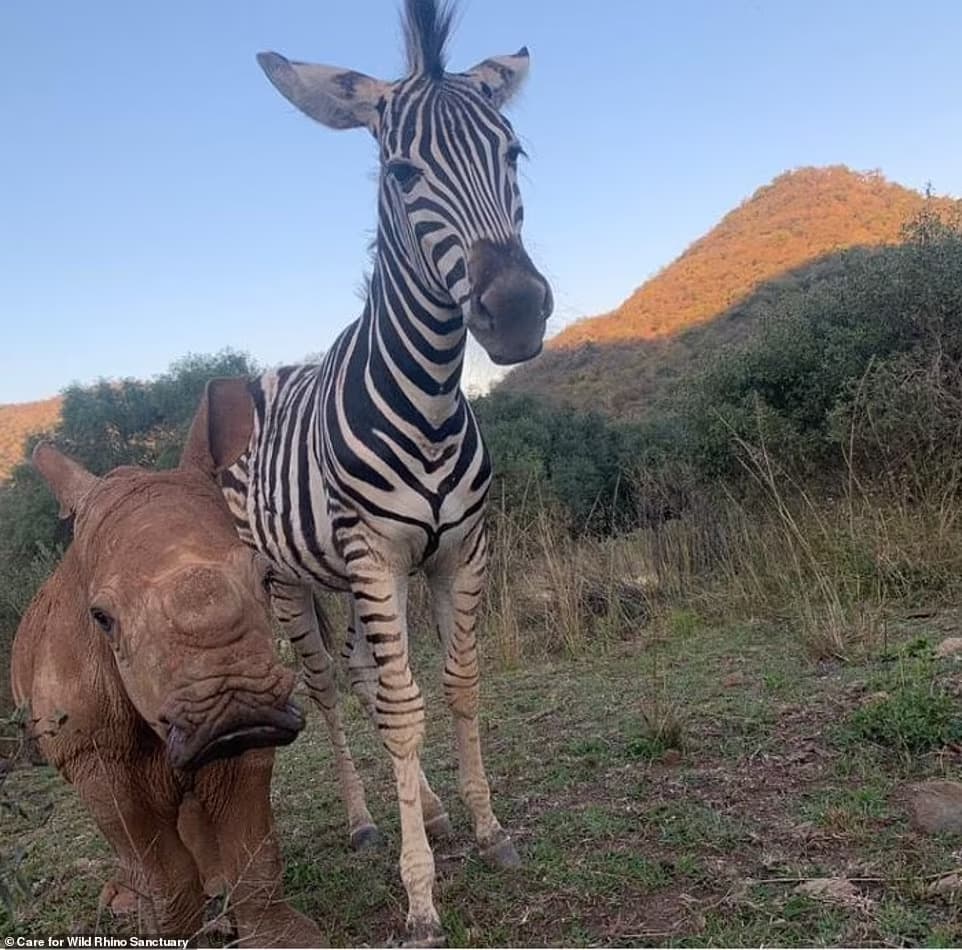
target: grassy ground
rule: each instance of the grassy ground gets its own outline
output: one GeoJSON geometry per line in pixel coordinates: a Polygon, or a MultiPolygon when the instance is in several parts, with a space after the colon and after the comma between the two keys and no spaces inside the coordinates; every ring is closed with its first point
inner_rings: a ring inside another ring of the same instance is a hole
{"type": "MultiPolygon", "coordinates": [[[[457,794],[451,732],[423,654],[420,677],[430,697],[426,771],[451,810],[457,837],[437,848],[437,900],[451,945],[958,945],[962,940],[962,897],[933,896],[931,884],[962,863],[962,840],[924,836],[909,827],[902,797],[907,784],[924,776],[958,776],[960,763],[954,737],[956,693],[962,690],[962,665],[935,659],[930,647],[957,627],[953,614],[890,624],[888,640],[866,661],[841,665],[809,662],[788,632],[766,624],[711,629],[688,613],[673,615],[638,639],[583,657],[486,675],[483,735],[496,808],[525,858],[520,872],[494,872],[478,861],[457,794]],[[796,892],[806,878],[847,878],[854,888],[833,902],[796,892]]],[[[333,785],[326,737],[317,716],[295,745],[280,752],[274,794],[292,902],[317,920],[333,945],[379,944],[401,933],[405,897],[397,873],[398,826],[388,762],[351,700],[351,734],[374,814],[390,842],[385,850],[359,856],[348,851],[343,813],[333,785]]],[[[111,859],[70,790],[47,768],[25,768],[9,774],[3,791],[24,813],[0,815],[0,849],[9,863],[18,848],[22,854],[16,924],[0,915],[0,931],[27,933],[104,930],[122,933],[128,924],[97,920],[97,896],[111,859]]]]}

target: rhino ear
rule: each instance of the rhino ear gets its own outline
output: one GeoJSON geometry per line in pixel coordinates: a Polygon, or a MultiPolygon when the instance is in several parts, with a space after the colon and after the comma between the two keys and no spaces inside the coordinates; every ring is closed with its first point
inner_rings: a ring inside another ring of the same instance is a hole
{"type": "Polygon", "coordinates": [[[180,460],[180,468],[196,468],[211,476],[233,464],[247,450],[253,429],[254,409],[246,378],[215,378],[208,382],[200,404],[194,416],[180,460]]]}
{"type": "Polygon", "coordinates": [[[48,442],[39,442],[32,452],[32,463],[50,488],[60,505],[59,514],[61,518],[66,518],[75,513],[79,504],[100,480],[81,465],[61,452],[48,442]]]}

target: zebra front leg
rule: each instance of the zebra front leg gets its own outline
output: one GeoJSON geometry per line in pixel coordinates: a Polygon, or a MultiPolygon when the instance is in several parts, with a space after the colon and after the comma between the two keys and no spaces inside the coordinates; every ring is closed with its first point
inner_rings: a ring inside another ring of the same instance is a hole
{"type": "MultiPolygon", "coordinates": [[[[342,657],[347,667],[351,687],[372,722],[376,725],[375,701],[378,685],[378,667],[371,647],[365,635],[356,607],[352,605],[352,618],[342,650],[342,657]]],[[[452,835],[452,826],[447,812],[441,800],[432,789],[422,769],[419,775],[419,782],[422,811],[426,832],[431,840],[436,842],[452,835]]]]}
{"type": "Polygon", "coordinates": [[[438,571],[431,579],[433,603],[444,655],[442,680],[446,700],[454,720],[458,752],[460,793],[471,814],[481,855],[492,866],[506,868],[520,866],[520,858],[510,838],[501,826],[492,809],[489,786],[482,761],[478,720],[480,675],[477,651],[476,626],[485,574],[485,541],[470,546],[474,559],[460,565],[451,572],[438,571]]]}
{"type": "Polygon", "coordinates": [[[358,572],[352,580],[356,612],[365,643],[373,659],[377,677],[374,683],[367,677],[364,682],[380,737],[391,755],[396,779],[401,829],[400,874],[407,893],[406,943],[410,946],[434,946],[443,943],[443,932],[433,900],[435,868],[433,855],[427,839],[421,801],[421,774],[419,757],[424,733],[424,701],[409,665],[407,628],[405,609],[408,578],[386,576],[383,566],[370,555],[353,562],[350,566],[358,572]],[[374,696],[369,696],[373,684],[374,696]]]}
{"type": "Polygon", "coordinates": [[[323,715],[333,748],[339,791],[347,812],[351,846],[358,850],[379,844],[380,836],[367,807],[363,785],[354,765],[344,729],[338,700],[333,660],[321,634],[324,619],[318,616],[312,591],[303,583],[275,577],[271,583],[271,604],[274,615],[299,656],[308,693],[323,715]]]}

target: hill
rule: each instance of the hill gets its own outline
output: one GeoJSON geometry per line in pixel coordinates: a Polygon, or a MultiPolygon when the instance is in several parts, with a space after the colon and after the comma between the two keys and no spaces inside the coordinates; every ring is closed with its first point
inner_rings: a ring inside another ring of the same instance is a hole
{"type": "Polygon", "coordinates": [[[543,355],[519,372],[510,373],[501,386],[510,391],[539,393],[580,406],[607,409],[624,416],[642,411],[647,397],[661,389],[660,375],[674,376],[689,358],[744,331],[746,313],[739,308],[761,287],[779,280],[807,283],[806,267],[847,248],[898,243],[904,224],[920,212],[928,199],[943,213],[960,203],[924,195],[886,180],[878,173],[856,173],[843,166],[788,171],[757,191],[651,280],[642,285],[614,312],[574,323],[550,341],[543,355]],[[684,331],[704,325],[704,333],[688,336],[684,331]],[[714,326],[722,313],[730,318],[714,326]]]}
{"type": "Polygon", "coordinates": [[[23,459],[24,440],[30,434],[48,429],[56,422],[60,415],[62,401],[60,397],[55,397],[45,400],[23,403],[0,405],[0,479],[6,478],[17,463],[23,459]]]}

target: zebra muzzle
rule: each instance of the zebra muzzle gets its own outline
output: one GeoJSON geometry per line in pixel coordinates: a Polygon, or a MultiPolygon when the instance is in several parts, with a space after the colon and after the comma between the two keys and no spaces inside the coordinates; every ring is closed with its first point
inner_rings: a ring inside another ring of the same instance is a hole
{"type": "Polygon", "coordinates": [[[534,267],[520,243],[499,246],[487,241],[479,241],[472,250],[469,271],[472,278],[473,291],[466,323],[472,333],[495,363],[506,365],[522,362],[536,356],[542,348],[547,319],[553,310],[553,296],[547,281],[534,267]]]}

